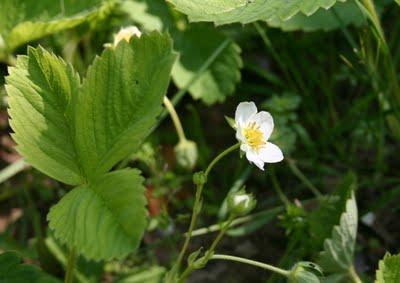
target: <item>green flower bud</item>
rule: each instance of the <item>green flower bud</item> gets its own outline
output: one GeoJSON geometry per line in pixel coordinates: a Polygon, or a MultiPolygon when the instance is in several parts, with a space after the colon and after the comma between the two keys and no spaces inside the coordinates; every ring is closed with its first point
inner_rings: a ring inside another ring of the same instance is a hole
{"type": "Polygon", "coordinates": [[[181,141],[176,145],[174,149],[176,157],[176,159],[179,165],[185,168],[190,169],[194,168],[196,164],[198,157],[198,152],[197,147],[195,142],[186,139],[181,141]]]}
{"type": "Polygon", "coordinates": [[[242,190],[232,193],[229,194],[227,202],[228,204],[228,208],[231,214],[238,215],[238,216],[247,214],[254,208],[256,204],[256,200],[254,198],[252,194],[247,194],[245,190],[243,188],[242,190]]]}
{"type": "Polygon", "coordinates": [[[321,282],[317,274],[323,276],[322,271],[320,267],[318,265],[311,262],[299,262],[291,269],[288,282],[291,283],[319,283],[321,282]]]}
{"type": "Polygon", "coordinates": [[[194,173],[193,178],[193,183],[198,186],[204,185],[206,183],[207,179],[207,177],[206,177],[204,172],[203,171],[199,171],[199,172],[194,173]]]}

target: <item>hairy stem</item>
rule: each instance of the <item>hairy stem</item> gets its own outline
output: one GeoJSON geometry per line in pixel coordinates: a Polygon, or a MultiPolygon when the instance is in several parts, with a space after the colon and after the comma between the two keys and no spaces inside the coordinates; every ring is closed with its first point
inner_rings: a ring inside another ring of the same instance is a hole
{"type": "Polygon", "coordinates": [[[351,266],[349,270],[349,275],[353,282],[356,283],[362,283],[361,279],[359,277],[354,268],[354,266],[351,266]]]}
{"type": "Polygon", "coordinates": [[[69,253],[67,265],[66,270],[64,283],[71,283],[73,282],[75,263],[76,265],[76,252],[75,248],[71,248],[69,253]]]}
{"type": "MultiPolygon", "coordinates": [[[[211,258],[214,252],[216,247],[221,240],[224,235],[229,228],[231,224],[234,219],[234,215],[230,215],[230,216],[226,222],[224,222],[222,227],[217,236],[212,243],[209,249],[205,252],[205,256],[202,259],[201,265],[205,265],[211,258]]],[[[195,268],[194,266],[189,265],[184,271],[181,276],[178,282],[179,283],[181,283],[185,281],[188,276],[192,273],[195,268]]]]}
{"type": "MultiPolygon", "coordinates": [[[[183,259],[185,253],[186,253],[193,231],[195,227],[196,221],[201,209],[201,196],[203,188],[206,183],[201,183],[196,186],[196,190],[195,201],[193,206],[193,210],[189,227],[188,231],[186,234],[185,240],[178,257],[177,261],[172,269],[172,272],[176,272],[179,268],[183,259]]],[[[207,181],[208,175],[217,162],[230,153],[239,148],[240,144],[238,143],[228,148],[215,157],[208,166],[204,174],[205,181],[206,179],[207,181]]]]}
{"type": "Polygon", "coordinates": [[[218,254],[211,256],[211,259],[215,259],[233,261],[237,262],[255,266],[263,269],[268,270],[281,275],[287,277],[290,275],[290,271],[279,268],[271,265],[256,261],[234,256],[219,254],[218,254]]]}
{"type": "Polygon", "coordinates": [[[21,160],[16,161],[0,171],[0,183],[2,183],[12,177],[18,173],[22,171],[29,166],[23,159],[19,159],[21,160]]]}
{"type": "Polygon", "coordinates": [[[181,123],[178,115],[174,107],[174,106],[168,98],[169,97],[165,96],[164,95],[163,102],[169,114],[170,115],[176,130],[180,142],[187,140],[181,123]]]}

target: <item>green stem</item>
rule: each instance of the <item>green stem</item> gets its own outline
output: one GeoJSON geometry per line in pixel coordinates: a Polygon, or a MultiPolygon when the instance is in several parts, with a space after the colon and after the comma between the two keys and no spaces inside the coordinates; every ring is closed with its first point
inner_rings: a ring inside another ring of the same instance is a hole
{"type": "Polygon", "coordinates": [[[178,115],[174,107],[174,106],[168,98],[167,96],[164,96],[163,102],[169,114],[170,115],[176,130],[180,142],[182,142],[186,140],[186,137],[181,123],[178,115]]]}
{"type": "Polygon", "coordinates": [[[19,159],[21,160],[16,161],[0,171],[0,183],[2,183],[15,175],[23,170],[29,166],[27,165],[23,159],[19,159]]]}
{"type": "Polygon", "coordinates": [[[270,173],[271,179],[273,186],[273,187],[278,195],[280,199],[285,205],[285,206],[289,206],[290,205],[290,201],[289,200],[283,192],[276,177],[276,176],[275,172],[273,168],[271,168],[270,173]]]}
{"type": "Polygon", "coordinates": [[[67,265],[66,270],[64,283],[71,283],[73,282],[75,263],[76,265],[76,250],[73,248],[72,247],[69,253],[67,265]]]}
{"type": "MultiPolygon", "coordinates": [[[[196,223],[197,217],[200,211],[201,207],[201,196],[203,188],[206,183],[201,183],[196,186],[196,192],[194,205],[188,232],[187,232],[184,243],[178,257],[177,261],[172,269],[172,272],[176,272],[179,268],[183,259],[184,255],[186,252],[196,223]]],[[[207,168],[204,174],[205,182],[207,179],[208,175],[217,162],[225,156],[236,149],[241,145],[238,143],[226,149],[213,159],[207,168]]]]}
{"type": "Polygon", "coordinates": [[[205,172],[205,176],[207,180],[208,175],[211,170],[219,160],[221,160],[223,157],[232,152],[240,147],[240,144],[238,143],[236,143],[222,152],[217,156],[213,159],[207,168],[205,172]]]}
{"type": "Polygon", "coordinates": [[[321,192],[315,187],[301,171],[297,166],[294,160],[290,159],[291,158],[286,158],[286,160],[288,164],[290,169],[296,177],[298,177],[302,182],[315,196],[315,197],[320,198],[323,196],[321,192]]]}
{"type": "Polygon", "coordinates": [[[351,266],[349,270],[349,275],[353,282],[356,283],[362,283],[361,279],[359,277],[354,268],[354,266],[351,266]]]}
{"type": "Polygon", "coordinates": [[[220,254],[216,254],[211,257],[211,259],[216,259],[233,261],[255,266],[260,268],[274,272],[283,276],[287,277],[290,275],[290,271],[279,268],[271,265],[256,261],[234,256],[220,254]]]}
{"type": "MultiPolygon", "coordinates": [[[[231,214],[227,221],[223,223],[223,226],[219,232],[217,236],[212,243],[210,247],[205,253],[205,255],[202,260],[201,265],[205,265],[211,258],[213,254],[216,247],[221,240],[224,235],[229,228],[231,224],[235,217],[231,214]]],[[[192,273],[195,268],[194,266],[189,265],[184,271],[181,276],[178,282],[179,283],[181,283],[185,281],[188,276],[192,273]]]]}

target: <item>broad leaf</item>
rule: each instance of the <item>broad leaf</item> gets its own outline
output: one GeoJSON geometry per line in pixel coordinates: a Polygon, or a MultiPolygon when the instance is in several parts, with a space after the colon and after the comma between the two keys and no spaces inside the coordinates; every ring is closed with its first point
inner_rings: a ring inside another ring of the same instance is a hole
{"type": "Polygon", "coordinates": [[[268,25],[272,27],[278,27],[285,31],[292,31],[296,30],[311,31],[322,30],[327,31],[339,28],[342,26],[346,26],[351,24],[357,26],[362,25],[365,21],[365,19],[357,4],[352,0],[348,0],[343,3],[338,2],[335,6],[328,10],[320,9],[311,16],[307,16],[301,13],[297,14],[288,20],[283,20],[277,16],[267,20],[268,25]]]}
{"type": "Polygon", "coordinates": [[[12,135],[17,144],[17,150],[30,164],[51,177],[67,184],[76,185],[81,183],[83,179],[78,161],[73,139],[73,105],[72,101],[77,94],[80,81],[79,77],[69,65],[59,58],[39,47],[38,49],[28,48],[28,56],[18,56],[16,67],[9,68],[10,75],[6,78],[7,83],[6,87],[9,97],[9,106],[10,124],[15,133],[12,135]]]}
{"type": "Polygon", "coordinates": [[[325,240],[324,245],[324,251],[321,253],[320,264],[324,271],[324,272],[341,273],[347,273],[349,269],[353,266],[354,252],[356,240],[358,220],[357,206],[354,195],[354,192],[346,204],[346,210],[341,216],[339,226],[335,226],[332,231],[332,235],[330,239],[325,240]]]}
{"type": "Polygon", "coordinates": [[[88,70],[87,77],[83,83],[76,108],[76,134],[77,148],[86,176],[90,178],[108,171],[119,161],[137,149],[150,132],[155,123],[157,115],[161,112],[162,99],[166,92],[170,77],[170,72],[176,56],[172,51],[172,43],[170,37],[157,32],[141,35],[141,38],[134,37],[129,44],[123,40],[115,50],[111,48],[106,49],[101,56],[96,58],[93,64],[88,70]]]}
{"type": "Polygon", "coordinates": [[[117,162],[136,149],[154,126],[156,116],[160,112],[162,100],[169,82],[171,68],[175,58],[169,36],[153,33],[132,40],[130,44],[123,42],[115,49],[111,48],[105,50],[102,56],[97,58],[88,72],[88,77],[81,87],[79,78],[72,68],[63,61],[40,48],[28,50],[28,56],[20,56],[17,61],[17,66],[10,69],[10,75],[7,79],[7,91],[9,95],[11,126],[15,133],[13,137],[17,143],[17,149],[30,164],[51,177],[67,184],[76,185],[83,183],[87,179],[106,172],[117,162]]]}
{"type": "Polygon", "coordinates": [[[54,230],[55,236],[70,247],[74,247],[87,258],[97,260],[101,259],[120,258],[135,250],[139,244],[146,226],[146,200],[144,195],[143,178],[139,175],[139,171],[134,169],[119,170],[104,175],[91,184],[79,186],[71,191],[61,199],[59,203],[52,207],[48,215],[49,227],[54,230]]]}
{"type": "Polygon", "coordinates": [[[14,252],[6,252],[1,254],[0,255],[0,282],[9,283],[21,283],[25,282],[38,283],[54,283],[61,282],[41,271],[37,266],[25,264],[22,263],[22,260],[18,254],[14,252]]]}
{"type": "Polygon", "coordinates": [[[103,0],[82,0],[84,1],[69,0],[59,1],[55,4],[53,0],[43,0],[39,1],[31,0],[3,0],[1,4],[0,15],[0,34],[6,44],[5,48],[10,52],[19,46],[28,42],[42,37],[51,34],[74,27],[85,22],[94,20],[103,17],[111,11],[114,3],[109,1],[102,4],[103,0]]]}
{"type": "Polygon", "coordinates": [[[181,88],[186,87],[197,76],[196,81],[190,85],[189,91],[194,99],[200,99],[205,103],[210,105],[219,102],[223,102],[225,98],[233,93],[236,85],[241,80],[240,69],[242,66],[242,61],[240,55],[241,49],[235,42],[229,42],[225,48],[213,62],[208,69],[204,71],[199,75],[202,66],[226,39],[224,36],[217,32],[214,28],[203,25],[194,25],[185,31],[173,34],[176,48],[180,53],[180,60],[175,63],[172,73],[174,82],[181,88]]]}
{"type": "Polygon", "coordinates": [[[395,0],[399,5],[400,5],[400,0],[395,0]]]}
{"type": "Polygon", "coordinates": [[[188,90],[194,99],[200,99],[208,105],[224,101],[227,96],[233,94],[236,84],[241,80],[240,69],[243,63],[240,55],[241,51],[239,46],[233,42],[227,42],[226,46],[222,52],[217,56],[207,70],[200,72],[202,67],[213,54],[228,38],[212,27],[204,24],[195,24],[188,26],[186,30],[182,31],[177,29],[169,8],[167,4],[162,1],[144,0],[137,0],[135,1],[125,1],[123,8],[137,24],[140,24],[144,29],[149,30],[155,29],[160,30],[169,30],[174,40],[175,47],[180,54],[179,60],[175,63],[172,74],[175,84],[180,88],[185,88],[190,85],[188,90]]]}
{"type": "MultiPolygon", "coordinates": [[[[293,16],[300,12],[308,16],[312,15],[320,8],[330,9],[336,2],[336,0],[293,0],[289,1],[275,0],[227,0],[223,1],[217,0],[166,0],[173,4],[181,12],[189,16],[189,20],[194,21],[208,21],[213,22],[218,25],[240,22],[241,23],[248,23],[260,20],[269,20],[278,17],[282,20],[287,20],[293,16]]],[[[346,0],[338,0],[343,2],[346,0]]]]}
{"type": "Polygon", "coordinates": [[[392,256],[393,255],[388,254],[387,253],[383,259],[379,261],[379,268],[376,272],[376,283],[395,283],[400,282],[400,254],[392,256]]]}

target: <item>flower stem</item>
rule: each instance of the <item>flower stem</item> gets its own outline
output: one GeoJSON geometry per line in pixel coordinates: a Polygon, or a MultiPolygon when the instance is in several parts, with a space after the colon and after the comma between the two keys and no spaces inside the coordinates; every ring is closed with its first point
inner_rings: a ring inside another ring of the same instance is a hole
{"type": "MultiPolygon", "coordinates": [[[[205,265],[210,260],[213,254],[216,247],[221,240],[224,235],[229,228],[231,224],[235,217],[231,214],[227,221],[223,223],[223,227],[222,228],[219,232],[217,236],[212,243],[209,249],[205,252],[205,256],[203,257],[201,265],[205,265]]],[[[179,283],[181,283],[185,281],[185,280],[191,273],[195,268],[194,266],[189,265],[184,271],[181,276],[178,282],[179,283]]]]}
{"type": "Polygon", "coordinates": [[[18,159],[20,160],[16,161],[0,171],[0,183],[2,183],[15,175],[20,172],[29,167],[29,165],[23,160],[25,159],[18,159]]]}
{"type": "Polygon", "coordinates": [[[262,268],[279,274],[283,276],[287,277],[290,275],[290,271],[279,268],[271,265],[256,261],[234,256],[220,254],[216,254],[216,255],[211,256],[211,259],[216,259],[233,261],[247,264],[262,268]]]}
{"type": "Polygon", "coordinates": [[[349,269],[349,275],[353,282],[356,283],[362,283],[362,282],[355,270],[353,264],[349,269]]]}
{"type": "MultiPolygon", "coordinates": [[[[196,188],[195,201],[193,206],[193,210],[190,223],[188,232],[186,234],[185,240],[180,252],[178,258],[171,271],[176,272],[179,268],[183,259],[184,255],[187,251],[190,240],[192,236],[192,233],[195,227],[196,221],[201,209],[201,196],[203,188],[206,183],[197,184],[196,188]]],[[[228,148],[215,157],[208,166],[204,174],[205,182],[206,182],[208,175],[217,162],[225,156],[236,149],[241,145],[238,143],[228,148]]]]}
{"type": "Polygon", "coordinates": [[[178,115],[174,107],[174,106],[168,98],[169,97],[165,96],[164,95],[163,102],[169,114],[170,115],[176,130],[180,142],[187,140],[181,123],[178,115]]]}
{"type": "Polygon", "coordinates": [[[75,263],[76,265],[76,250],[73,248],[71,248],[68,258],[67,267],[65,275],[65,279],[64,282],[67,283],[71,283],[73,282],[75,263]]]}
{"type": "Polygon", "coordinates": [[[208,166],[205,172],[205,177],[207,178],[209,173],[211,170],[215,165],[218,161],[231,152],[239,148],[240,146],[240,144],[238,143],[236,143],[222,152],[212,160],[210,164],[208,166]]]}

